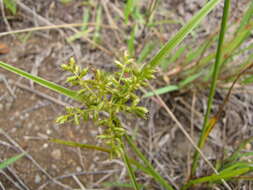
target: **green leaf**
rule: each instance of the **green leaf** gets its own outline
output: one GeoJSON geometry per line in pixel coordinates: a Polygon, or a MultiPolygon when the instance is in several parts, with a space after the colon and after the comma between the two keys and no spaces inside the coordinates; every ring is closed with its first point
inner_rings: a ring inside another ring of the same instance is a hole
{"type": "Polygon", "coordinates": [[[3,0],[3,2],[6,8],[11,11],[11,12],[14,16],[16,13],[16,0],[3,0]]]}
{"type": "Polygon", "coordinates": [[[127,2],[125,6],[124,11],[125,22],[128,23],[128,20],[131,13],[133,12],[135,4],[135,0],[127,0],[127,2]]]}
{"type": "Polygon", "coordinates": [[[201,73],[197,73],[195,74],[190,76],[183,80],[179,82],[179,87],[181,88],[187,85],[192,82],[198,78],[203,74],[201,73]]]}
{"type": "Polygon", "coordinates": [[[131,163],[135,165],[144,172],[148,174],[153,177],[158,184],[160,184],[167,190],[174,190],[172,186],[158,173],[150,163],[146,157],[145,157],[134,143],[130,137],[126,135],[127,136],[125,136],[128,143],[132,149],[142,161],[145,165],[144,167],[142,164],[140,164],[134,160],[130,159],[131,163]]]}
{"type": "Polygon", "coordinates": [[[0,164],[0,170],[5,168],[11,164],[15,162],[19,159],[25,155],[25,153],[21,153],[23,154],[20,154],[11,158],[10,158],[6,160],[1,163],[0,164]]]}
{"type": "Polygon", "coordinates": [[[95,30],[93,38],[93,41],[96,43],[98,43],[100,39],[100,31],[102,19],[102,8],[100,5],[97,9],[96,16],[96,23],[95,30]]]}
{"type": "MultiPolygon", "coordinates": [[[[222,62],[222,58],[224,54],[223,45],[227,28],[227,23],[229,15],[230,5],[231,1],[229,0],[225,0],[224,2],[223,15],[221,25],[221,29],[219,35],[218,46],[216,50],[216,56],[212,74],[212,80],[208,98],[207,107],[206,113],[205,113],[203,125],[200,137],[198,143],[198,147],[201,149],[205,145],[206,137],[208,134],[209,129],[213,129],[208,124],[210,114],[213,103],[214,95],[216,91],[216,86],[222,62]]],[[[196,149],[195,151],[192,165],[192,169],[191,172],[192,176],[195,175],[196,170],[200,156],[199,152],[196,149]]]]}
{"type": "Polygon", "coordinates": [[[151,41],[146,44],[145,45],[138,57],[137,64],[138,62],[138,64],[143,62],[150,54],[155,47],[155,43],[151,41]]]}
{"type": "Polygon", "coordinates": [[[156,94],[158,95],[174,91],[179,90],[179,86],[173,85],[168,85],[168,86],[161,88],[158,89],[153,92],[149,92],[144,95],[143,97],[145,98],[156,95],[156,94]]]}
{"type": "Polygon", "coordinates": [[[94,146],[96,145],[84,144],[78,143],[71,141],[67,141],[59,139],[52,139],[49,141],[56,143],[65,145],[75,147],[84,148],[96,150],[108,153],[112,152],[110,150],[102,147],[94,146]]]}
{"type": "Polygon", "coordinates": [[[17,68],[17,67],[12,66],[1,61],[0,62],[0,67],[1,67],[7,70],[17,74],[21,76],[31,80],[38,84],[42,85],[43,86],[56,92],[64,95],[73,99],[77,101],[81,101],[81,97],[77,95],[79,94],[78,93],[72,90],[66,88],[62,86],[56,84],[52,82],[46,80],[40,77],[32,75],[22,70],[17,68]]]}
{"type": "MultiPolygon", "coordinates": [[[[133,186],[135,190],[140,190],[140,187],[138,186],[134,172],[128,157],[127,156],[125,152],[125,151],[123,151],[121,156],[122,156],[123,159],[127,167],[129,176],[130,176],[131,181],[133,186]]],[[[122,144],[122,149],[124,150],[124,146],[122,144]]]]}
{"type": "Polygon", "coordinates": [[[192,19],[183,27],[177,32],[175,36],[164,45],[160,50],[152,59],[146,66],[149,65],[153,67],[154,67],[159,64],[162,59],[174,48],[180,43],[181,43],[188,34],[192,32],[194,28],[196,28],[199,24],[206,16],[209,12],[215,8],[215,6],[222,0],[211,0],[195,15],[194,15],[192,19]]]}

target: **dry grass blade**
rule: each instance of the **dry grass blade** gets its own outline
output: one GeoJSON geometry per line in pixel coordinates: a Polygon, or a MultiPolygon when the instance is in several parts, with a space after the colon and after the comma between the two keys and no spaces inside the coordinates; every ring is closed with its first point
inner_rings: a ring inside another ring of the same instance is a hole
{"type": "MultiPolygon", "coordinates": [[[[30,32],[46,30],[56,29],[65,28],[69,28],[78,27],[86,25],[92,26],[96,26],[96,23],[73,23],[71,24],[64,24],[58,25],[42,26],[29,28],[17,30],[10,31],[8,32],[4,32],[0,33],[0,37],[3,36],[14,34],[24,33],[26,32],[30,32]]],[[[117,28],[112,26],[109,26],[101,24],[100,26],[107,29],[117,30],[117,28]]]]}
{"type": "MultiPolygon", "coordinates": [[[[208,165],[215,173],[215,174],[219,174],[219,173],[212,164],[207,158],[201,150],[195,143],[191,137],[184,128],[183,126],[173,113],[171,111],[166,104],[161,98],[160,96],[156,94],[157,100],[158,98],[159,103],[166,111],[170,117],[171,117],[178,127],[189,141],[194,148],[201,156],[208,165]]],[[[232,190],[230,186],[229,186],[225,180],[222,180],[222,182],[227,189],[232,190]]],[[[149,86],[154,93],[155,93],[155,89],[149,84],[149,86]]]]}
{"type": "Polygon", "coordinates": [[[219,109],[217,113],[210,119],[207,125],[208,125],[208,130],[205,135],[204,138],[204,140],[205,142],[210,133],[213,129],[215,126],[217,122],[220,118],[224,109],[225,106],[229,100],[229,98],[236,83],[242,75],[246,73],[247,71],[253,67],[253,63],[252,63],[249,65],[238,74],[232,84],[223,102],[219,107],[219,109]]]}

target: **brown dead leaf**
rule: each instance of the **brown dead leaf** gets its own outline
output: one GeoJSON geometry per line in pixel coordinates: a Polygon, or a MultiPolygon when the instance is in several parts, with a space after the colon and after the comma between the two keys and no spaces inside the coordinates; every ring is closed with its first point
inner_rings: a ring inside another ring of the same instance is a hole
{"type": "Polygon", "coordinates": [[[0,54],[5,54],[9,53],[10,49],[9,48],[6,44],[0,42],[0,54]]]}

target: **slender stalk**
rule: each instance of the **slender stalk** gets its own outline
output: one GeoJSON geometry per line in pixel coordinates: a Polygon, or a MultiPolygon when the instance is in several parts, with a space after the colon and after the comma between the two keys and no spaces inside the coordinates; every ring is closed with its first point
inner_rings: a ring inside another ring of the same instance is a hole
{"type": "Polygon", "coordinates": [[[125,149],[123,142],[122,141],[121,148],[122,148],[121,155],[127,167],[128,171],[132,184],[134,188],[134,190],[139,190],[139,189],[136,179],[133,169],[130,163],[129,159],[126,154],[125,149]]]}
{"type": "Polygon", "coordinates": [[[131,138],[127,135],[125,136],[128,143],[134,151],[143,162],[145,167],[147,167],[148,171],[149,171],[150,175],[152,175],[153,178],[167,190],[174,190],[172,186],[169,184],[167,182],[161,175],[157,172],[156,171],[150,163],[137,147],[133,142],[131,138]]]}
{"type": "MultiPolygon", "coordinates": [[[[214,68],[212,78],[211,86],[208,98],[208,101],[207,110],[205,114],[202,130],[198,145],[201,150],[205,144],[205,134],[208,130],[208,125],[209,118],[211,111],[214,96],[216,88],[216,85],[220,69],[220,66],[222,62],[223,49],[222,48],[224,41],[226,29],[227,22],[229,14],[230,2],[230,0],[225,0],[224,3],[223,15],[221,24],[221,28],[219,36],[218,45],[216,53],[216,56],[214,68]]],[[[200,156],[199,152],[195,151],[192,167],[191,175],[194,176],[198,163],[200,156]]]]}

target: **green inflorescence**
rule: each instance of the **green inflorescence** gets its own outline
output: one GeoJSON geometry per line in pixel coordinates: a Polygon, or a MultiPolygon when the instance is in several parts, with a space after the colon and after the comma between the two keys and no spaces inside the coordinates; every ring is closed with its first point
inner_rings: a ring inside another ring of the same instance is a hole
{"type": "Polygon", "coordinates": [[[85,121],[92,120],[98,126],[103,127],[103,134],[98,135],[98,138],[104,139],[106,144],[111,148],[112,155],[120,156],[122,144],[122,137],[126,134],[126,130],[123,127],[119,118],[119,113],[129,113],[137,115],[139,117],[145,118],[146,114],[148,111],[145,107],[139,106],[140,98],[135,94],[140,87],[147,85],[146,80],[153,78],[154,68],[148,67],[137,68],[132,59],[126,54],[125,54],[122,61],[114,61],[118,69],[114,73],[109,73],[98,69],[90,68],[86,68],[82,69],[76,65],[75,61],[72,57],[69,63],[61,65],[63,69],[72,73],[73,75],[67,78],[66,82],[70,83],[73,86],[79,86],[78,94],[81,102],[81,107],[70,107],[66,108],[66,114],[57,118],[57,123],[73,122],[79,126],[81,120],[85,121]]]}

